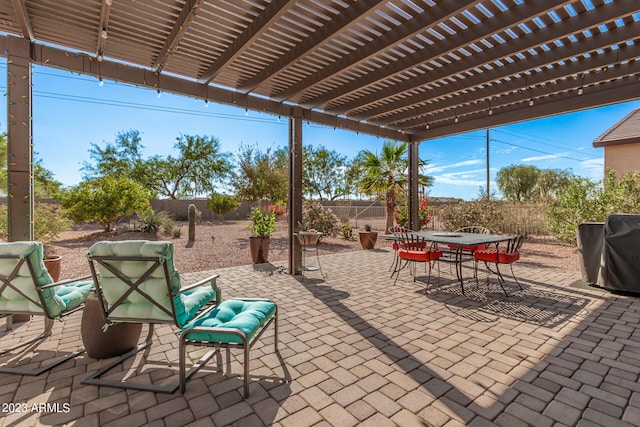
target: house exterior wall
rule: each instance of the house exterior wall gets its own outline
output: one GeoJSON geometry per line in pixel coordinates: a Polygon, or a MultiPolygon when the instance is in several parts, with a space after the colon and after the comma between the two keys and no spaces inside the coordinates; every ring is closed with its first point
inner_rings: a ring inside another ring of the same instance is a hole
{"type": "Polygon", "coordinates": [[[640,144],[627,144],[623,145],[617,145],[605,147],[604,158],[604,163],[605,169],[609,168],[613,169],[618,177],[632,171],[640,171],[640,144]]]}

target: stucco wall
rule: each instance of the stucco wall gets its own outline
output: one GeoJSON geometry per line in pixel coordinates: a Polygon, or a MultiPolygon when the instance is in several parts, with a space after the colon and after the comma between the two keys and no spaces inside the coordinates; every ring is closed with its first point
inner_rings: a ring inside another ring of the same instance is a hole
{"type": "Polygon", "coordinates": [[[640,171],[640,144],[627,144],[625,145],[611,146],[605,147],[604,160],[604,164],[605,168],[611,168],[616,172],[616,176],[621,176],[631,171],[640,171]]]}

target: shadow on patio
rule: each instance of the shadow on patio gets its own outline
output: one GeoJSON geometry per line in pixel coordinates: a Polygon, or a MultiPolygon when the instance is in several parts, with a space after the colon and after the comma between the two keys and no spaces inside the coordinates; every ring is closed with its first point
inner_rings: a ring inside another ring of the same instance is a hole
{"type": "MultiPolygon", "coordinates": [[[[634,425],[640,417],[638,377],[640,373],[640,335],[636,329],[640,319],[638,299],[575,285],[579,272],[517,265],[515,269],[524,289],[510,285],[507,298],[494,283],[471,285],[463,297],[455,279],[443,268],[441,282],[425,296],[423,283],[414,283],[404,271],[395,287],[389,277],[390,252],[381,250],[351,252],[320,257],[326,281],[310,272],[304,279],[287,276],[281,264],[236,267],[219,270],[223,297],[266,297],[278,302],[280,313],[280,352],[287,371],[272,350],[273,332],[268,332],[252,351],[250,399],[242,400],[242,378],[221,376],[212,366],[189,382],[185,396],[120,391],[80,385],[80,380],[101,363],[83,356],[33,380],[10,375],[1,375],[0,398],[1,403],[69,403],[69,413],[10,413],[0,425],[38,420],[43,424],[56,425],[76,421],[80,424],[128,423],[135,426],[163,420],[166,425],[187,425],[199,420],[201,425],[312,425],[323,422],[333,425],[443,425],[447,423],[473,425],[552,425],[556,423],[574,425],[581,421],[597,424],[634,425]]],[[[170,329],[160,328],[153,351],[164,352],[177,362],[177,343],[170,329]]],[[[78,340],[79,314],[53,331],[65,340],[78,340]]],[[[1,341],[21,335],[29,323],[7,334],[0,332],[1,341]]],[[[233,374],[242,372],[235,358],[230,360],[233,374]]]]}

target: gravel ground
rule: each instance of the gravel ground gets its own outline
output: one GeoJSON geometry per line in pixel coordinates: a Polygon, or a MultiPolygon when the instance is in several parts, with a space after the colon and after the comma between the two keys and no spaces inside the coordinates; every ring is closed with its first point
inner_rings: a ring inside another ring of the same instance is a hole
{"type": "MultiPolygon", "coordinates": [[[[175,225],[182,229],[182,237],[175,239],[169,236],[127,231],[118,235],[103,233],[98,226],[92,225],[76,226],[73,231],[63,233],[58,241],[52,243],[53,252],[63,257],[61,279],[70,278],[89,273],[88,263],[85,256],[90,246],[96,242],[104,240],[118,241],[140,239],[173,241],[175,249],[175,264],[179,271],[184,273],[250,264],[251,258],[248,243],[249,232],[248,227],[249,221],[239,221],[211,222],[197,225],[194,245],[188,245],[188,227],[186,222],[179,222],[175,225]]],[[[552,267],[579,271],[578,254],[575,247],[544,241],[524,241],[520,262],[543,267],[552,267]]],[[[271,238],[269,253],[269,261],[283,261],[287,259],[287,224],[282,222],[277,224],[276,231],[271,238]]],[[[320,255],[346,251],[361,250],[356,231],[354,240],[346,240],[341,237],[323,237],[319,244],[320,255]]],[[[390,241],[378,240],[376,248],[390,247],[390,241]]]]}

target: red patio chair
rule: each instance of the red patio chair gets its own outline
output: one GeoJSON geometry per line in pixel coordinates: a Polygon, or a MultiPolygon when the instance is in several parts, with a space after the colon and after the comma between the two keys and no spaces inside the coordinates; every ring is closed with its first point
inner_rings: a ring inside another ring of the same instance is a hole
{"type": "Polygon", "coordinates": [[[504,286],[504,279],[499,269],[499,264],[509,264],[513,278],[521,290],[522,288],[513,271],[513,263],[520,259],[520,250],[523,242],[524,236],[520,235],[502,243],[506,243],[502,248],[498,242],[495,246],[473,252],[473,256],[475,261],[476,279],[477,281],[477,265],[478,261],[483,261],[487,269],[487,282],[488,280],[488,274],[491,269],[491,264],[495,264],[496,272],[499,283],[506,295],[508,295],[504,286]]]}
{"type": "MultiPolygon", "coordinates": [[[[433,263],[437,262],[442,257],[443,252],[437,249],[436,244],[410,232],[398,232],[396,235],[399,246],[397,252],[400,263],[403,259],[406,263],[395,271],[396,277],[394,281],[394,286],[397,281],[400,270],[407,266],[411,261],[413,268],[413,280],[415,283],[416,277],[416,263],[425,263],[425,270],[428,264],[429,275],[425,289],[425,293],[427,293],[430,280],[433,263]]],[[[439,263],[438,265],[438,282],[439,280],[439,263]]]]}

